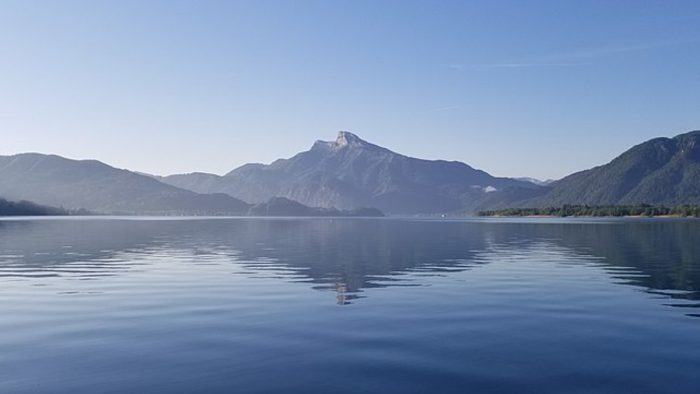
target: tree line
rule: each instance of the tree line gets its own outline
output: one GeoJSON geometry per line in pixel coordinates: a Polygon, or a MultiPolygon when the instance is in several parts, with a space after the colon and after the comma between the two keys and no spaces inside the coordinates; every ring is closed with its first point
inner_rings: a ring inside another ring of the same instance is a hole
{"type": "Polygon", "coordinates": [[[52,215],[67,215],[72,213],[62,208],[58,208],[40,205],[26,201],[10,201],[0,198],[0,216],[29,216],[52,215]]]}
{"type": "Polygon", "coordinates": [[[700,217],[700,205],[681,205],[672,207],[660,206],[645,204],[638,205],[607,205],[603,206],[589,205],[563,205],[559,207],[533,208],[511,208],[496,210],[490,210],[478,212],[478,216],[557,216],[561,217],[580,216],[603,217],[642,216],[648,217],[661,216],[696,217],[700,217]]]}

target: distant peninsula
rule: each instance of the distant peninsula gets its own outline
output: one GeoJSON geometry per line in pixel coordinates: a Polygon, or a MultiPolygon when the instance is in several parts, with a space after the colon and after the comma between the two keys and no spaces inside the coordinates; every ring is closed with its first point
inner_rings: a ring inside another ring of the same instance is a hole
{"type": "Polygon", "coordinates": [[[607,205],[601,206],[579,205],[563,205],[559,207],[533,208],[512,208],[482,211],[478,212],[478,216],[487,217],[623,217],[627,216],[644,217],[656,217],[660,216],[683,217],[700,217],[700,205],[681,205],[673,207],[646,205],[648,204],[641,204],[637,205],[607,205]]]}
{"type": "Polygon", "coordinates": [[[64,209],[36,204],[28,201],[9,201],[0,197],[0,216],[53,216],[70,215],[69,211],[64,209]]]}

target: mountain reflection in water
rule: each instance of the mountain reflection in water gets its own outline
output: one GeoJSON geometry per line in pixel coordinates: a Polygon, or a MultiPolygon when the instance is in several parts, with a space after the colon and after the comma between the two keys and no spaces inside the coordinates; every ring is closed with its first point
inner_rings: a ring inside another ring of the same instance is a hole
{"type": "MultiPolygon", "coordinates": [[[[13,278],[36,279],[54,277],[93,280],[146,268],[150,261],[141,257],[157,258],[178,255],[196,264],[220,263],[225,258],[241,267],[234,273],[252,278],[274,277],[280,280],[305,283],[317,290],[335,292],[338,304],[347,304],[363,296],[365,289],[398,286],[422,286],[421,277],[475,269],[501,254],[541,253],[548,250],[580,257],[581,261],[602,267],[618,284],[637,286],[649,292],[680,300],[700,301],[700,220],[482,220],[452,221],[393,219],[241,219],[141,220],[91,218],[79,219],[0,221],[0,280],[13,278]]],[[[669,305],[693,309],[700,305],[694,302],[670,302],[669,305]]]]}

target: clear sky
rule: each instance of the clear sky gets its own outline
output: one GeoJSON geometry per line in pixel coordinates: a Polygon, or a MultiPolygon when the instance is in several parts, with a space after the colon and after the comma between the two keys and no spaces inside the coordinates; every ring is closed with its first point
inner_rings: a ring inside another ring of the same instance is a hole
{"type": "Polygon", "coordinates": [[[0,155],[34,151],[78,158],[95,158],[119,167],[159,174],[199,171],[224,173],[246,162],[268,162],[309,148],[316,139],[332,140],[338,130],[349,130],[370,141],[411,156],[462,161],[496,175],[553,178],[604,163],[632,145],[655,136],[669,136],[700,128],[700,3],[696,1],[404,1],[132,1],[1,1],[0,6],[0,155]]]}

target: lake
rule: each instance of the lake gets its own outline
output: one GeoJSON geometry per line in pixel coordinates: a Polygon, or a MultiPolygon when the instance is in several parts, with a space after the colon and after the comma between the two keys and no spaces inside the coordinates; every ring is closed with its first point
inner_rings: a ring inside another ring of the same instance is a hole
{"type": "Polygon", "coordinates": [[[467,393],[697,393],[700,388],[700,220],[663,219],[472,219],[468,220],[211,218],[181,219],[175,218],[86,218],[0,219],[0,393],[467,393]]]}

